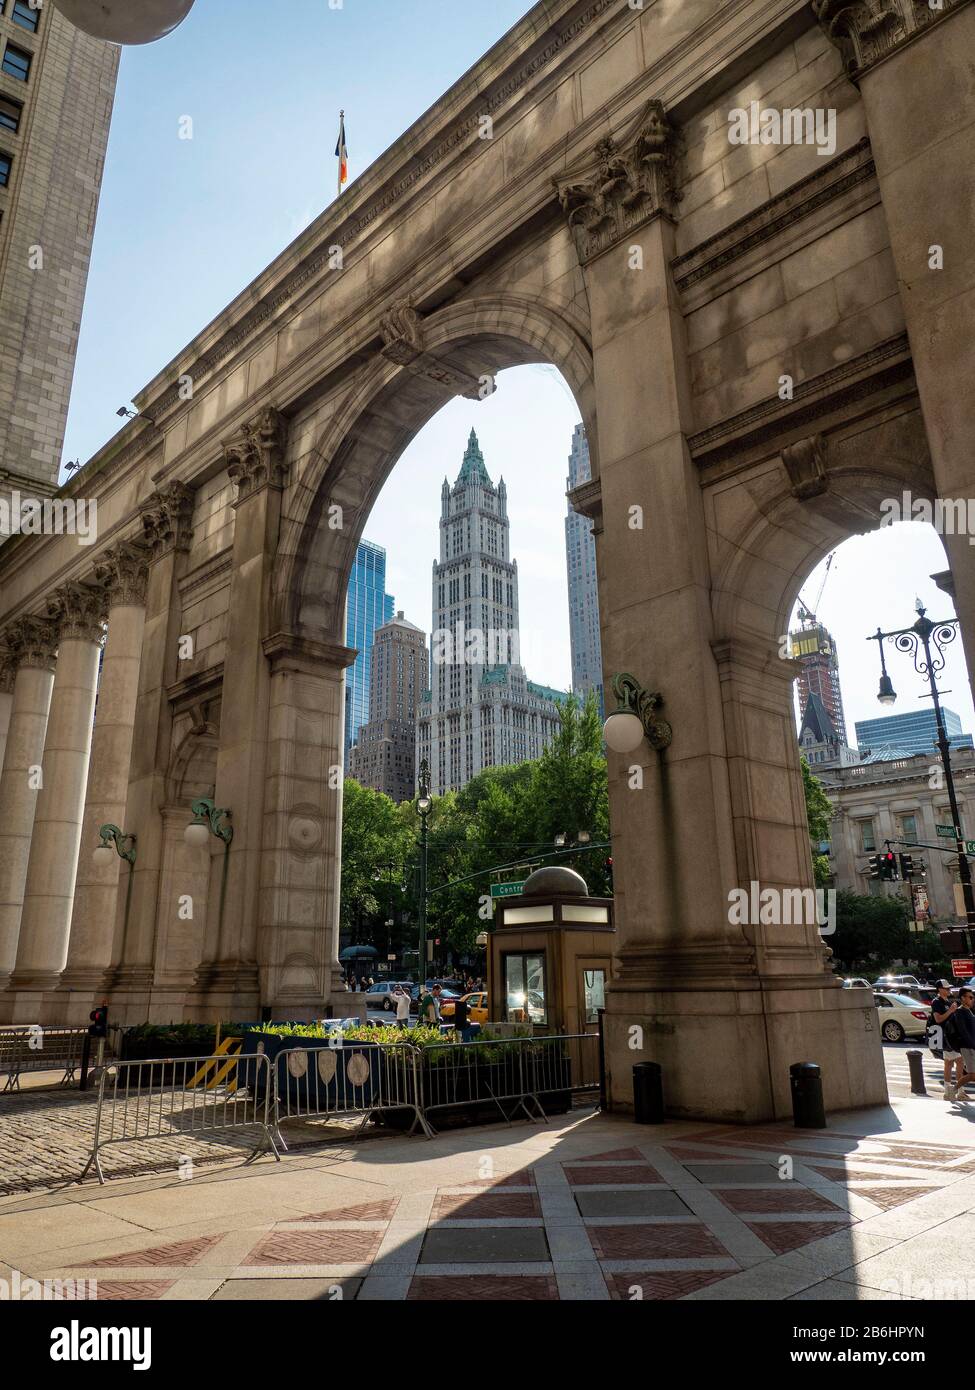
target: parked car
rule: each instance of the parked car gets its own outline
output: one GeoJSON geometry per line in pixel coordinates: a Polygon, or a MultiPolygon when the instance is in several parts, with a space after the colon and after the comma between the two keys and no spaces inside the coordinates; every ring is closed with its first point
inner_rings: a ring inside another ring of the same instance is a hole
{"type": "Polygon", "coordinates": [[[872,988],[870,982],[861,977],[853,977],[851,978],[845,978],[842,982],[844,988],[872,988]]]}
{"type": "Polygon", "coordinates": [[[466,987],[463,981],[453,978],[431,978],[425,982],[428,989],[432,989],[436,985],[440,985],[443,993],[448,994],[456,998],[462,997],[466,991],[466,987]]]}
{"type": "Polygon", "coordinates": [[[921,983],[915,976],[906,974],[888,975],[879,978],[873,982],[873,988],[886,991],[900,991],[904,985],[915,989],[921,987],[921,983]]]}
{"type": "Polygon", "coordinates": [[[874,998],[880,1020],[880,1029],[883,1040],[890,1042],[901,1042],[906,1037],[925,1037],[930,1010],[921,1006],[917,1000],[907,995],[899,993],[875,992],[874,998]]]}
{"type": "MultiPolygon", "coordinates": [[[[468,1003],[468,1016],[471,1023],[488,1024],[487,992],[472,992],[461,997],[468,1003]]],[[[444,1021],[452,1019],[454,1014],[456,998],[449,998],[441,1005],[441,1016],[444,1021]]]]}
{"type": "Polygon", "coordinates": [[[368,1008],[381,1008],[387,1011],[395,1010],[395,1001],[393,997],[394,992],[398,985],[402,984],[403,988],[410,989],[410,982],[402,982],[383,980],[377,982],[366,991],[366,1004],[368,1008]]]}

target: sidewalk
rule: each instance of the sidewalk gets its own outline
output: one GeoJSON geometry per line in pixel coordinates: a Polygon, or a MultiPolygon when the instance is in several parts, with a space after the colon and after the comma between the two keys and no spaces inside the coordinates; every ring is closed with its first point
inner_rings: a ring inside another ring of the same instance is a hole
{"type": "Polygon", "coordinates": [[[649,1127],[583,1110],[539,1124],[500,1125],[441,1134],[434,1140],[397,1138],[294,1153],[283,1159],[200,1169],[187,1181],[177,1175],[179,1141],[173,1140],[171,1167],[164,1175],[0,1199],[0,1276],[97,1278],[100,1299],[575,1299],[885,1299],[975,1297],[975,1107],[929,1099],[895,1098],[890,1107],[836,1116],[827,1131],[798,1131],[788,1124],[756,1128],[683,1123],[649,1127]]]}

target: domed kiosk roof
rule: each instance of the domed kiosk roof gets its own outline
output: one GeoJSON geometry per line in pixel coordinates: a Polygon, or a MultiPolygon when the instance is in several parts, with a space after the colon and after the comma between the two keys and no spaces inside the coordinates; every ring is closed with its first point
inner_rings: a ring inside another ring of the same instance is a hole
{"type": "Polygon", "coordinates": [[[587,884],[580,874],[566,866],[546,866],[533,871],[524,883],[521,895],[528,897],[573,896],[580,897],[587,897],[589,892],[587,884]]]}

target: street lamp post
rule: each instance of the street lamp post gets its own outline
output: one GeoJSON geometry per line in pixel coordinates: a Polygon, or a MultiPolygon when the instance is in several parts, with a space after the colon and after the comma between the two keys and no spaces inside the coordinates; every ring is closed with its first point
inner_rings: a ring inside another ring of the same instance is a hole
{"type": "Polygon", "coordinates": [[[893,705],[896,695],[886,669],[882,645],[885,640],[891,641],[897,650],[912,654],[917,673],[927,679],[936,716],[937,743],[944,771],[957,848],[959,874],[965,907],[967,926],[967,950],[972,951],[975,928],[975,900],[969,863],[966,853],[951,764],[950,745],[945,726],[936,676],[945,666],[944,648],[957,637],[958,618],[931,623],[927,617],[925,607],[918,602],[917,606],[918,618],[910,628],[883,633],[880,628],[867,639],[878,642],[882,671],[878,699],[882,704],[893,705]]]}
{"type": "Polygon", "coordinates": [[[432,805],[429,781],[429,762],[424,758],[420,764],[419,773],[417,807],[421,822],[420,864],[419,925],[420,986],[421,991],[426,975],[427,895],[428,818],[432,805]]]}

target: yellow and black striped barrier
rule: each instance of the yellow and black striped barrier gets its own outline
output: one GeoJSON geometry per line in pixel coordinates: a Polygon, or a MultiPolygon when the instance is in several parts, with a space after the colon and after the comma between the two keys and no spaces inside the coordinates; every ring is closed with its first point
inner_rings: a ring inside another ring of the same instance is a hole
{"type": "MultiPolygon", "coordinates": [[[[215,1048],[214,1056],[207,1060],[186,1083],[187,1088],[203,1087],[207,1089],[213,1089],[222,1084],[236,1066],[236,1060],[242,1048],[243,1038],[227,1036],[215,1048]],[[226,1057],[228,1061],[220,1062],[219,1057],[226,1057]]],[[[236,1077],[227,1084],[228,1093],[233,1093],[237,1088],[236,1077]]]]}

